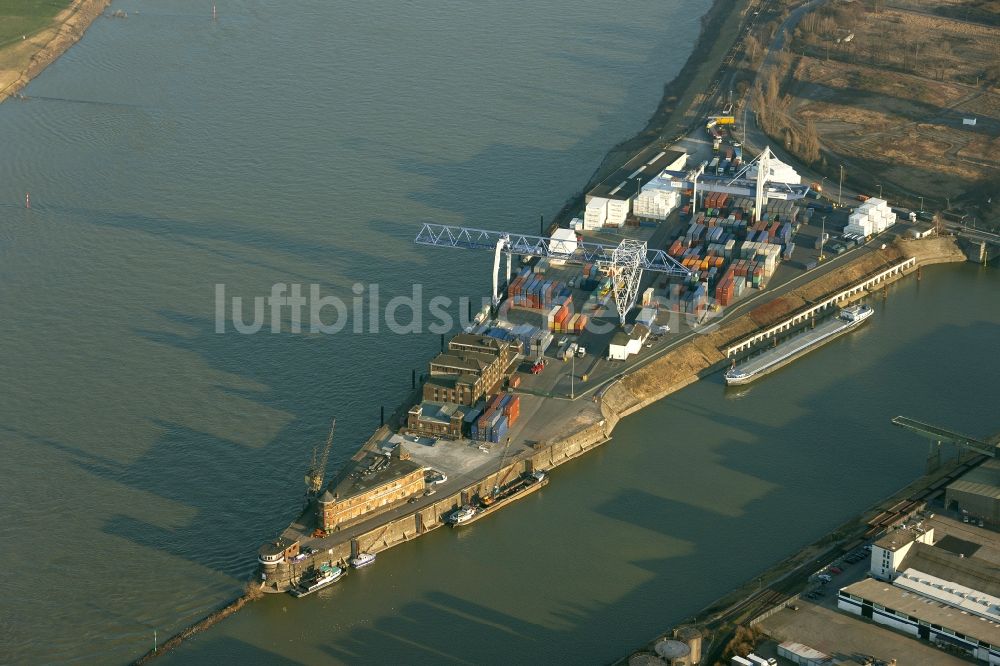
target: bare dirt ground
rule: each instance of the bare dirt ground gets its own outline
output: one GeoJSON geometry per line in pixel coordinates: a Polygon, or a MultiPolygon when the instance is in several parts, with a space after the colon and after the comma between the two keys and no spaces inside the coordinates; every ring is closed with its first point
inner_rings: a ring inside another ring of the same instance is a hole
{"type": "Polygon", "coordinates": [[[74,0],[71,5],[55,16],[49,25],[31,34],[24,35],[22,39],[0,48],[0,103],[10,96],[18,93],[29,81],[80,39],[91,22],[102,14],[110,0],[74,0]]]}
{"type": "Polygon", "coordinates": [[[782,92],[789,96],[787,114],[803,125],[808,121],[815,123],[826,162],[849,161],[854,182],[881,183],[885,191],[904,196],[920,195],[943,202],[1000,180],[1000,2],[993,0],[897,0],[881,1],[869,0],[847,3],[835,0],[804,18],[795,32],[782,81],[782,92]],[[965,118],[975,118],[976,125],[964,124],[965,118]]]}

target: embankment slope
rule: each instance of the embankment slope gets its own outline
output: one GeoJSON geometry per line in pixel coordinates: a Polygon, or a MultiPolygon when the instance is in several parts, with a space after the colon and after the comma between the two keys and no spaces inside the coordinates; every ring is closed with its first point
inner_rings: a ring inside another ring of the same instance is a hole
{"type": "Polygon", "coordinates": [[[111,0],[74,0],[67,8],[57,14],[49,25],[13,43],[0,48],[0,102],[20,91],[24,86],[80,39],[93,20],[101,15],[111,0]]]}

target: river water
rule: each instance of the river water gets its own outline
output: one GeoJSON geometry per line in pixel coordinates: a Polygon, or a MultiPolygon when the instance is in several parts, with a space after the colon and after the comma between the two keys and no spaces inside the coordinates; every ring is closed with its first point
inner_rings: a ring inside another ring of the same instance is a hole
{"type": "MultiPolygon", "coordinates": [[[[537,3],[349,3],[304,0],[291,8],[250,1],[219,3],[216,23],[202,2],[114,3],[129,19],[104,19],[25,91],[31,101],[0,104],[0,303],[2,488],[0,532],[5,601],[0,607],[0,662],[125,662],[239,593],[261,541],[278,533],[296,513],[311,449],[338,417],[331,469],[348,457],[409,388],[410,374],[438,348],[437,334],[293,334],[286,316],[281,334],[216,333],[215,284],[246,298],[267,295],[275,283],[317,284],[348,302],[354,284],[378,283],[383,302],[421,282],[425,295],[479,296],[486,291],[488,255],[416,248],[410,241],[424,219],[531,232],[586,180],[609,147],[643,125],[663,87],[686,60],[707,2],[634,2],[623,12],[596,1],[537,3]]],[[[167,657],[177,662],[602,662],[620,655],[921,473],[925,444],[888,424],[895,414],[914,414],[979,435],[1000,428],[993,422],[1000,308],[996,274],[971,266],[935,268],[897,286],[872,323],[743,392],[726,392],[717,377],[699,383],[620,423],[612,443],[556,471],[547,489],[458,534],[445,529],[379,556],[377,565],[308,600],[268,596],[167,657]]]]}

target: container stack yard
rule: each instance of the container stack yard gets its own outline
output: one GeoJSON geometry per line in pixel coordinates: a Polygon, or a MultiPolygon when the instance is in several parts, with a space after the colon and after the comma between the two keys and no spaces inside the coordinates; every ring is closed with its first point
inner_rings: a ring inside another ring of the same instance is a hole
{"type": "MultiPolygon", "coordinates": [[[[557,333],[580,333],[586,326],[588,319],[587,315],[576,313],[574,309],[573,296],[569,287],[562,281],[555,279],[544,279],[544,273],[547,269],[542,262],[538,262],[534,269],[526,267],[513,279],[508,287],[507,294],[512,308],[537,312],[544,317],[546,330],[557,333]]],[[[591,263],[580,280],[587,281],[587,286],[596,287],[596,281],[592,276],[599,275],[596,266],[591,263]]]]}
{"type": "Polygon", "coordinates": [[[668,247],[668,253],[694,272],[690,277],[670,285],[667,295],[672,307],[685,314],[700,315],[707,309],[710,295],[714,295],[717,306],[726,306],[741,297],[747,288],[761,289],[765,287],[782,259],[790,259],[794,250],[793,235],[799,224],[800,207],[793,201],[769,201],[759,220],[753,221],[753,200],[714,192],[705,196],[706,210],[695,213],[686,230],[668,247]]]}

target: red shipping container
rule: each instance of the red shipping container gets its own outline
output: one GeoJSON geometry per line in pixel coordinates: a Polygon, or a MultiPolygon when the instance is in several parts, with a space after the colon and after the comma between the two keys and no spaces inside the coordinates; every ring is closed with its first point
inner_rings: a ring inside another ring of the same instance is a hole
{"type": "Polygon", "coordinates": [[[520,395],[513,395],[507,403],[504,408],[504,414],[509,415],[512,410],[516,410],[518,408],[520,401],[520,395]]]}

